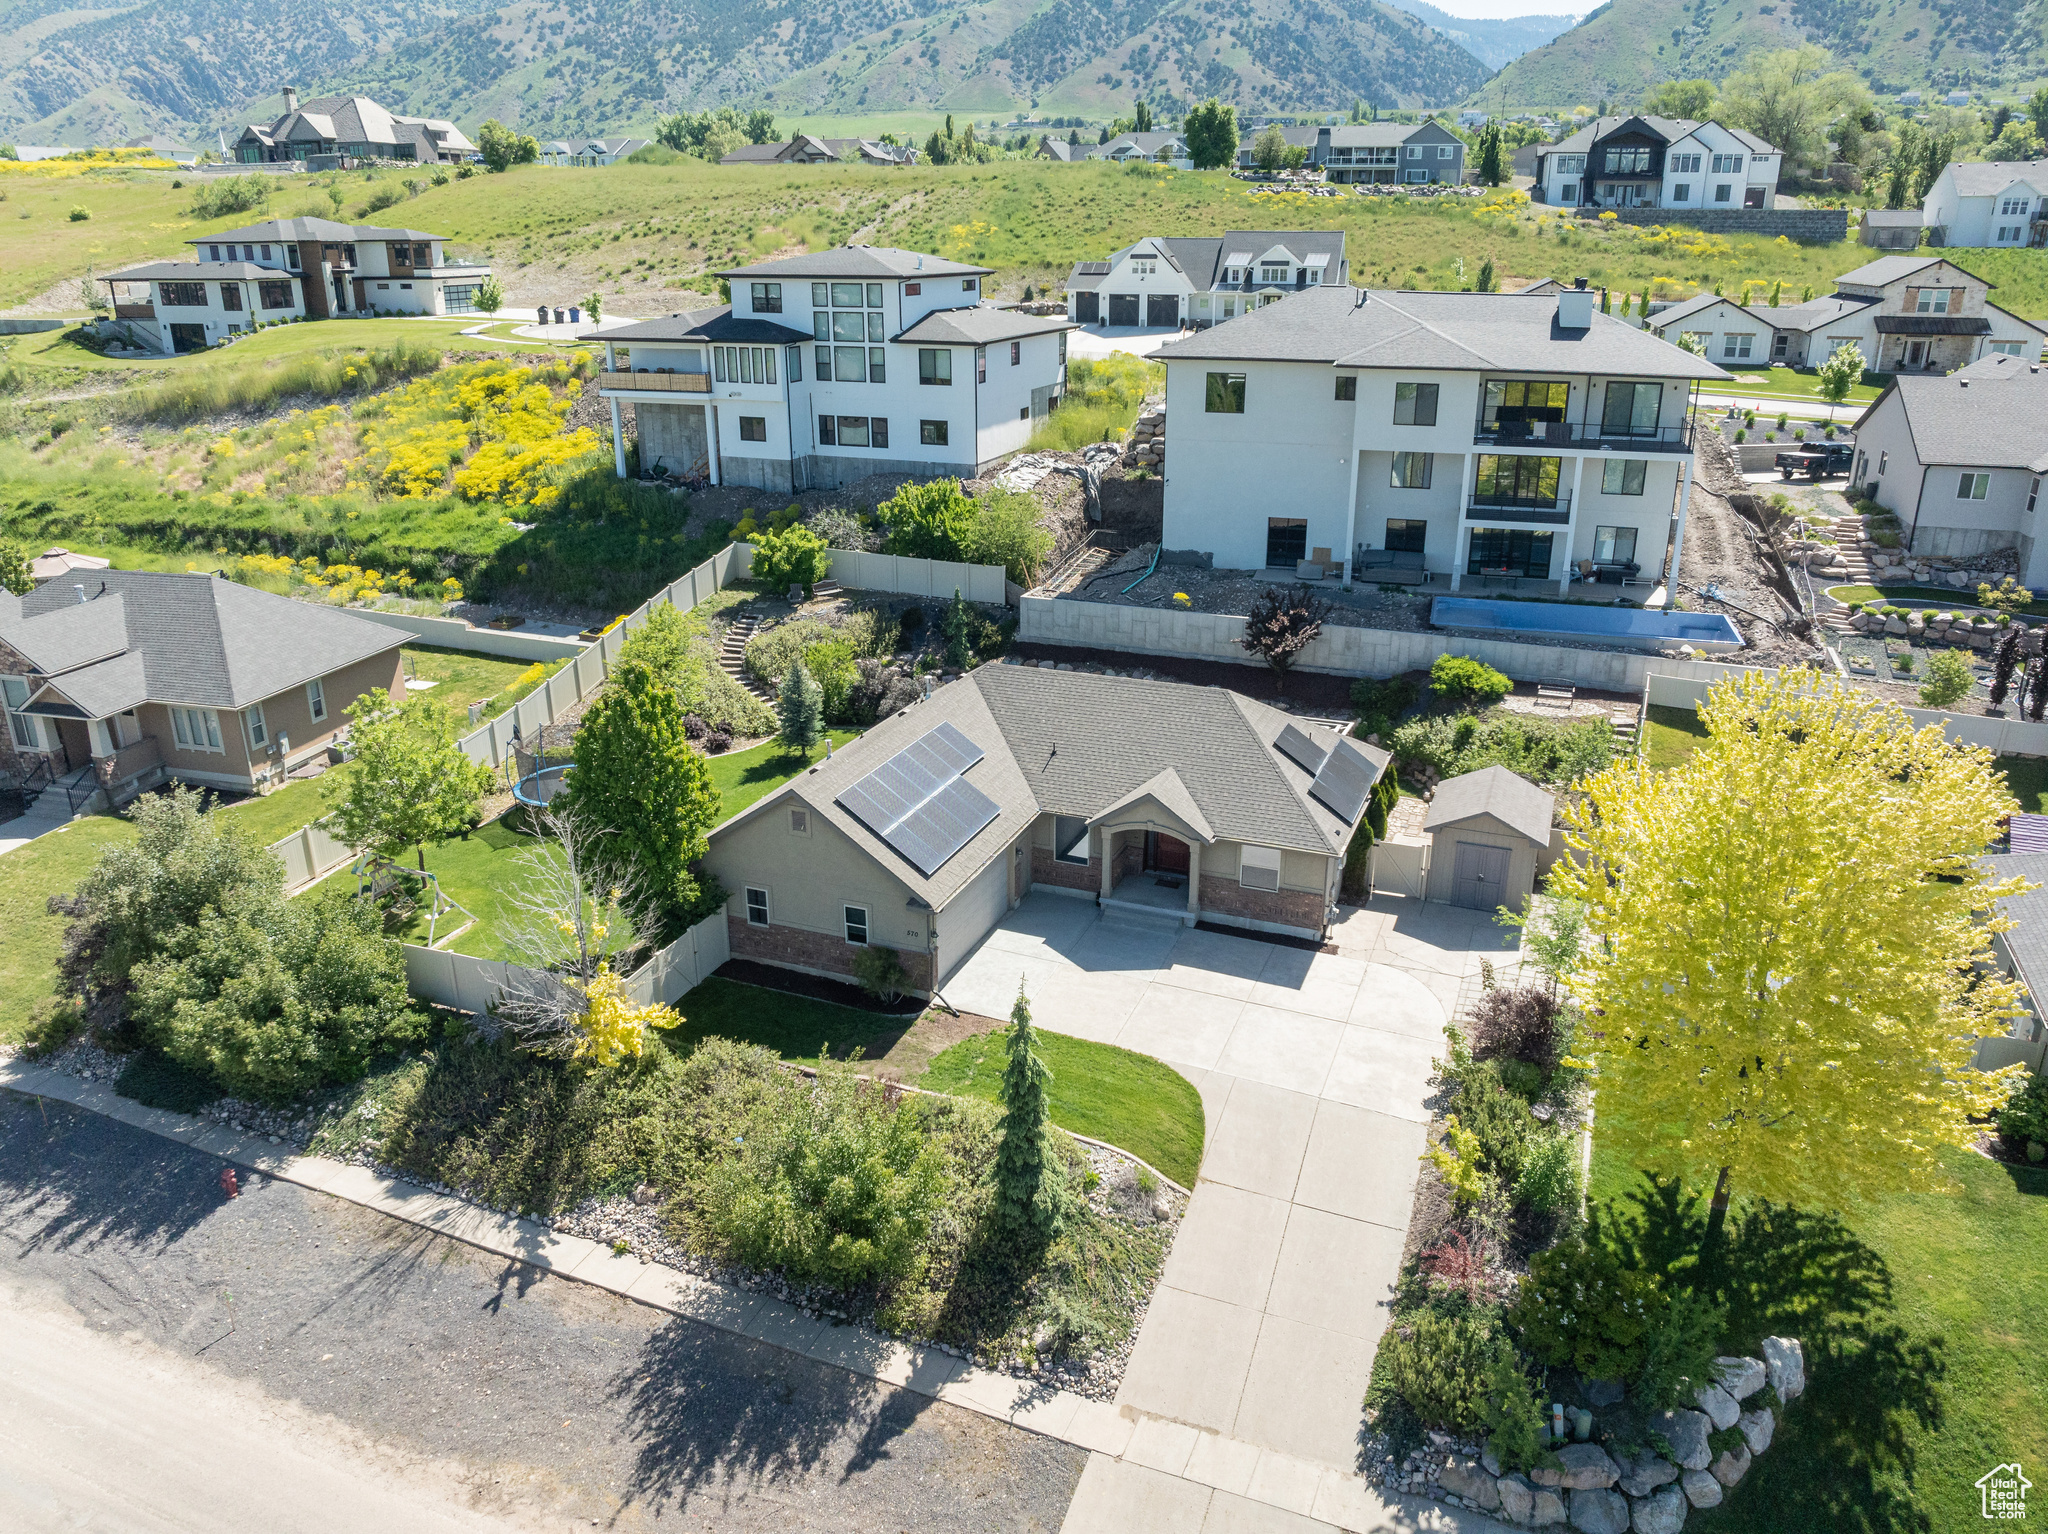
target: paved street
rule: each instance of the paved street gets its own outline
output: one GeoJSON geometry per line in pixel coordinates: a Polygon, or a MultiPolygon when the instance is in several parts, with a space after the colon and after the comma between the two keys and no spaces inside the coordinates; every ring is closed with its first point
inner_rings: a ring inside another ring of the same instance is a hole
{"type": "Polygon", "coordinates": [[[1087,1456],[1074,1447],[506,1260],[292,1184],[249,1173],[241,1199],[223,1199],[217,1158],[58,1102],[0,1096],[0,1494],[0,1527],[30,1529],[277,1531],[635,1528],[694,1530],[1048,1531],[1059,1527],[1087,1456]]]}

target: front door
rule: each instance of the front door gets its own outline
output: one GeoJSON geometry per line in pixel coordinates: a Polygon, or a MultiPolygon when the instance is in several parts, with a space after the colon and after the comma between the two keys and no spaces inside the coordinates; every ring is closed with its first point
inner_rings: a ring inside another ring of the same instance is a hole
{"type": "Polygon", "coordinates": [[[1179,300],[1177,295],[1169,294],[1147,294],[1146,325],[1153,328],[1177,328],[1179,324],[1179,300]]]}
{"type": "Polygon", "coordinates": [[[1099,323],[1101,314],[1100,295],[1093,290],[1075,294],[1075,322],[1086,325],[1099,323]]]}
{"type": "Polygon", "coordinates": [[[1146,836],[1145,867],[1152,871],[1185,876],[1191,867],[1188,844],[1166,833],[1148,832],[1146,836]]]}
{"type": "Polygon", "coordinates": [[[1926,343],[1916,340],[1907,343],[1905,361],[1906,366],[1916,368],[1922,366],[1925,357],[1926,343]]]}
{"type": "Polygon", "coordinates": [[[1139,324],[1139,303],[1137,294],[1110,294],[1108,308],[1108,325],[1112,327],[1126,326],[1136,328],[1139,324]]]}
{"type": "Polygon", "coordinates": [[[1507,873],[1510,855],[1507,849],[1481,844],[1457,842],[1455,853],[1452,903],[1462,907],[1491,911],[1504,904],[1507,873]]]}

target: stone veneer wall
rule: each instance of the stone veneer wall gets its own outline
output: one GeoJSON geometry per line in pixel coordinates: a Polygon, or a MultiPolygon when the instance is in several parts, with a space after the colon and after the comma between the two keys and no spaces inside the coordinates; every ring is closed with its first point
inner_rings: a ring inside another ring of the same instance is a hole
{"type": "Polygon", "coordinates": [[[1204,912],[1215,912],[1249,920],[1276,923],[1319,933],[1325,925],[1326,904],[1322,893],[1286,889],[1270,892],[1245,889],[1235,877],[1205,875],[1201,879],[1200,903],[1204,912]]]}
{"type": "MultiPolygon", "coordinates": [[[[859,950],[837,933],[822,933],[788,925],[754,926],[747,922],[743,912],[727,912],[730,956],[853,978],[853,961],[859,950]]],[[[905,972],[907,989],[928,993],[931,987],[930,955],[898,949],[897,954],[905,972]]]]}
{"type": "Polygon", "coordinates": [[[1680,207],[1628,208],[1581,207],[1576,211],[1579,218],[1597,220],[1608,211],[1617,215],[1616,221],[1638,226],[1680,225],[1718,234],[1757,234],[1808,242],[1833,243],[1847,239],[1849,215],[1848,209],[1814,209],[1684,208],[1680,207]]]}

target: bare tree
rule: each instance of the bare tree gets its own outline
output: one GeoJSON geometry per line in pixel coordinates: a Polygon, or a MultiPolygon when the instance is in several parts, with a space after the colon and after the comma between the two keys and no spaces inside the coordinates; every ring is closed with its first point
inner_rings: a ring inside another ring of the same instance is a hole
{"type": "Polygon", "coordinates": [[[1288,587],[1268,586],[1250,607],[1240,645],[1265,660],[1275,673],[1283,675],[1320,631],[1325,620],[1336,610],[1333,603],[1311,590],[1305,583],[1288,587]]]}
{"type": "Polygon", "coordinates": [[[632,955],[656,945],[660,913],[639,884],[624,846],[608,847],[609,830],[587,826],[574,814],[543,808],[531,811],[541,839],[522,855],[498,928],[513,963],[495,1013],[497,1022],[536,1052],[566,1055],[576,1053],[591,984],[602,972],[625,973],[632,955]]]}

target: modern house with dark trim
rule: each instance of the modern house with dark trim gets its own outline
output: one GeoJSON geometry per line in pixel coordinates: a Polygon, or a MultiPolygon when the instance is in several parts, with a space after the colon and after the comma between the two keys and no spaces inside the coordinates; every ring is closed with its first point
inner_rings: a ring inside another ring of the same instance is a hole
{"type": "MultiPolygon", "coordinates": [[[[1456,185],[1462,183],[1467,151],[1464,140],[1431,117],[1416,125],[1390,121],[1340,126],[1278,127],[1284,141],[1307,152],[1306,166],[1325,170],[1326,181],[1339,184],[1422,185],[1437,183],[1456,185]]],[[[1254,145],[1264,128],[1243,135],[1236,160],[1240,170],[1254,169],[1254,145]]]]}
{"type": "Polygon", "coordinates": [[[268,125],[247,125],[232,141],[224,131],[220,142],[225,159],[246,164],[285,163],[320,170],[345,168],[351,162],[377,160],[426,164],[463,162],[479,158],[477,146],[450,121],[397,115],[365,96],[314,97],[300,104],[295,87],[285,86],[282,113],[268,125]]]}
{"type": "Polygon", "coordinates": [[[1113,253],[1106,261],[1077,261],[1067,281],[1068,315],[1076,324],[1147,328],[1206,328],[1303,290],[1349,283],[1343,231],[1233,231],[1217,237],[1148,237],[1113,253]]]}
{"type": "Polygon", "coordinates": [[[1782,165],[1780,150],[1753,134],[1716,123],[1640,114],[1597,118],[1537,154],[1533,200],[1560,207],[1649,208],[1696,211],[1772,208],[1782,165]]]}

